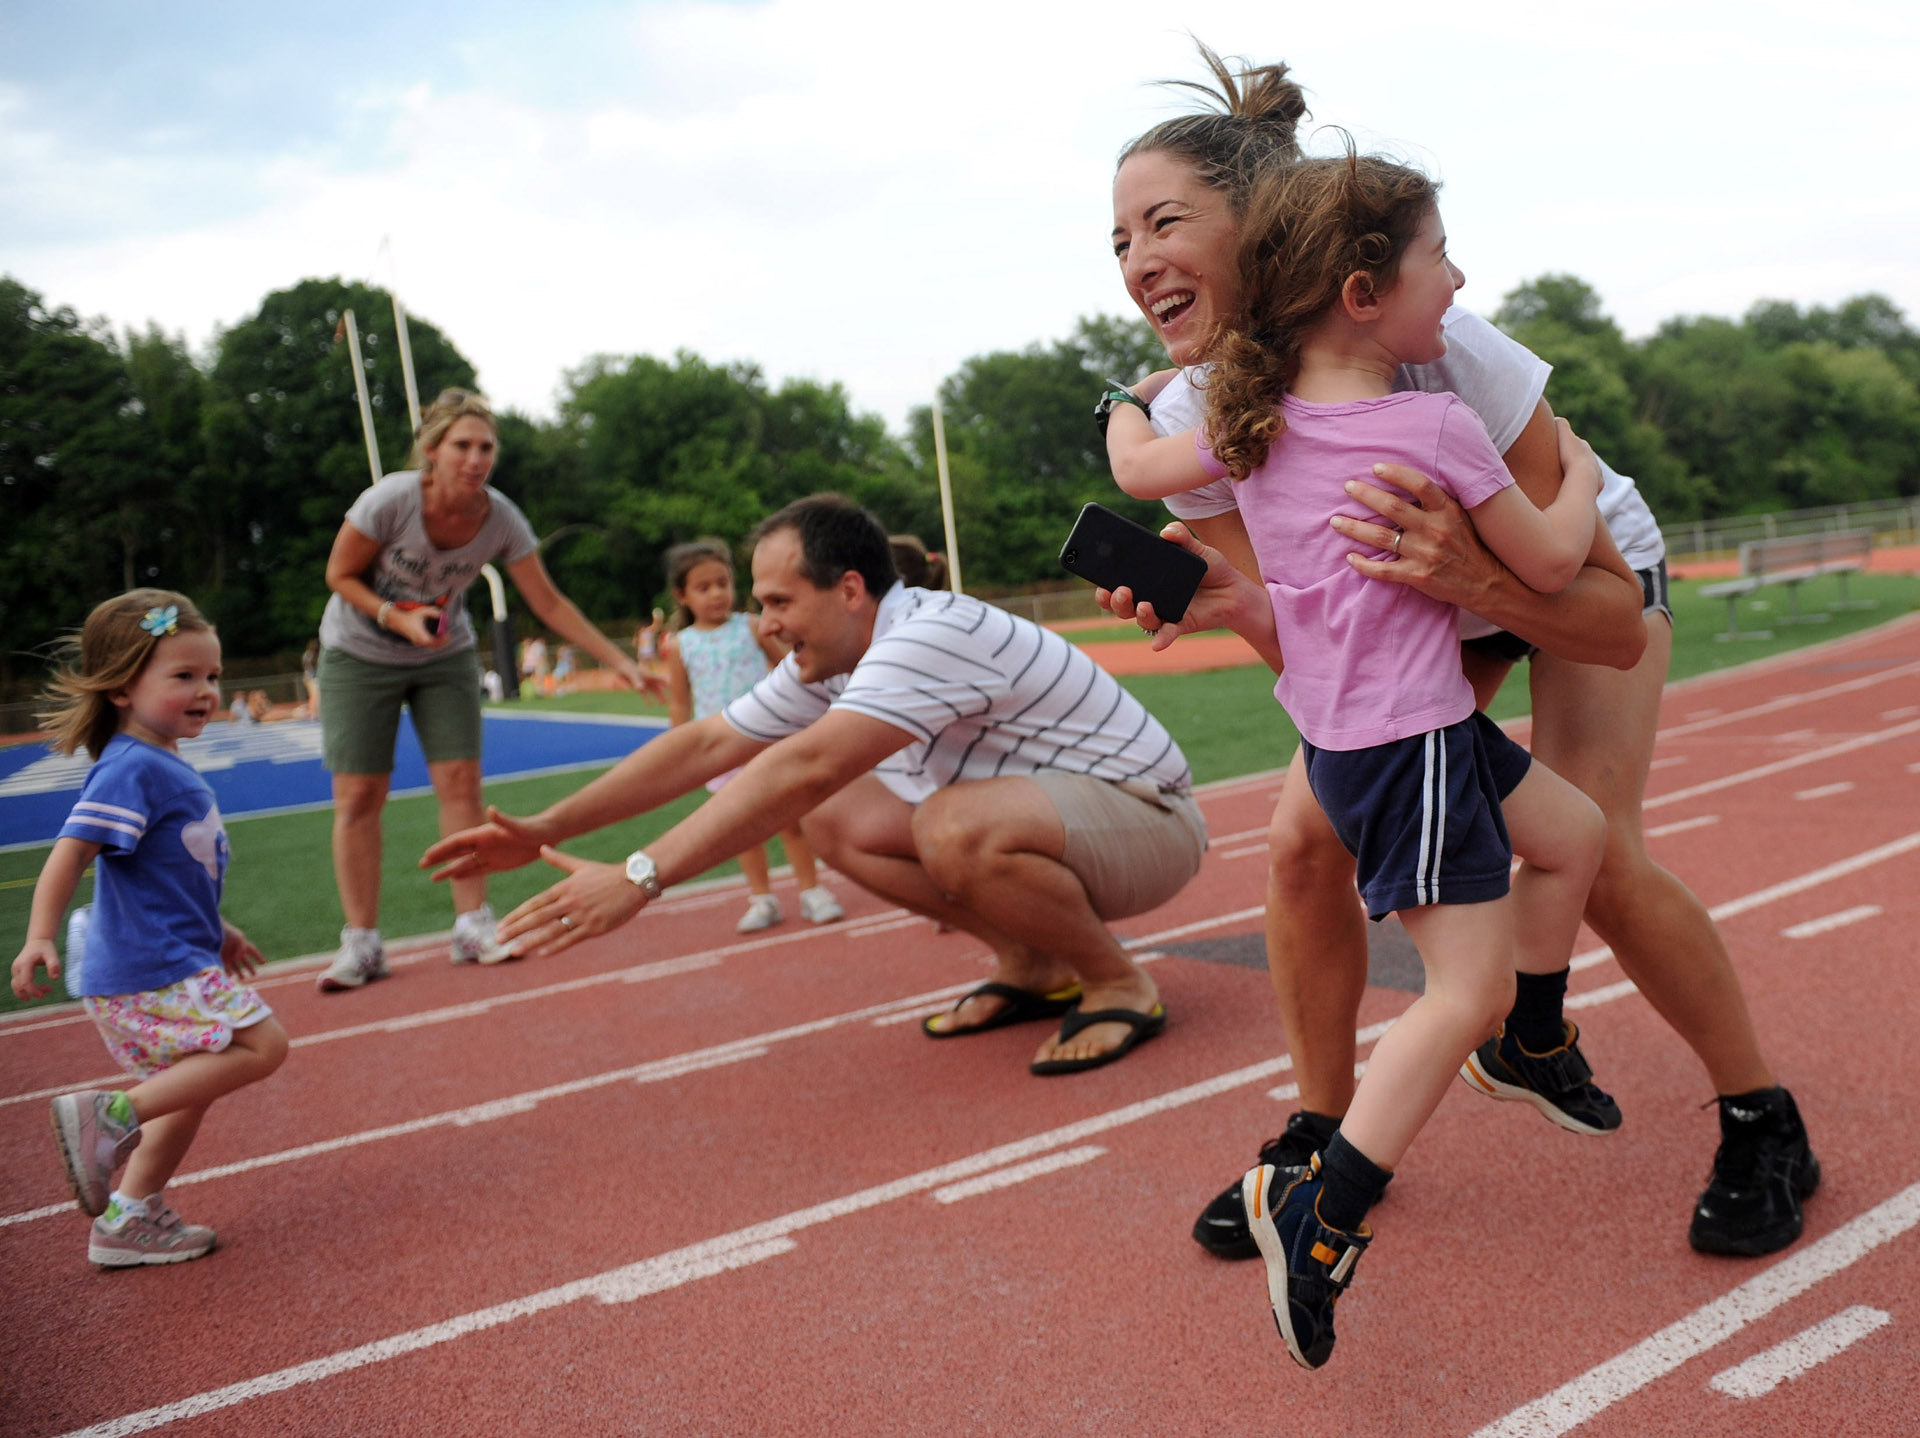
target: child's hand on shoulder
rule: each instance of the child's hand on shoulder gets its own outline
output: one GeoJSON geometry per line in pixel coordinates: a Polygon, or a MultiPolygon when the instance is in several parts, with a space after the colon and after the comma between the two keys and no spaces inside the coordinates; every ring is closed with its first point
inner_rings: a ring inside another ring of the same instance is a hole
{"type": "Polygon", "coordinates": [[[51,991],[51,981],[59,979],[62,971],[61,961],[54,941],[50,939],[29,939],[13,962],[11,973],[11,986],[16,997],[24,1001],[41,998],[51,991]],[[48,986],[34,982],[35,967],[45,967],[49,981],[48,986]]]}
{"type": "Polygon", "coordinates": [[[234,978],[247,979],[254,975],[264,961],[261,951],[234,925],[223,917],[223,939],[221,953],[222,966],[234,978]]]}

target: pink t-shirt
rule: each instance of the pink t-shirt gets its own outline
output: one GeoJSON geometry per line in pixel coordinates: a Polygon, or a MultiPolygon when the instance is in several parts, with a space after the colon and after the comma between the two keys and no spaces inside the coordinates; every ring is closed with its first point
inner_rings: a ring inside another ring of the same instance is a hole
{"type": "MultiPolygon", "coordinates": [[[[1273,602],[1284,667],[1274,693],[1307,740],[1321,749],[1350,750],[1383,744],[1456,723],[1473,712],[1474,695],[1462,671],[1454,607],[1428,598],[1407,585],[1367,581],[1345,559],[1357,546],[1328,525],[1335,513],[1375,523],[1379,517],[1346,495],[1342,486],[1350,479],[1382,484],[1370,471],[1375,462],[1397,462],[1430,476],[1470,510],[1514,482],[1477,415],[1453,394],[1408,391],[1332,406],[1284,398],[1285,430],[1263,464],[1237,486],[1237,501],[1273,602]]],[[[1225,475],[1200,436],[1198,454],[1210,474],[1225,475]]]]}

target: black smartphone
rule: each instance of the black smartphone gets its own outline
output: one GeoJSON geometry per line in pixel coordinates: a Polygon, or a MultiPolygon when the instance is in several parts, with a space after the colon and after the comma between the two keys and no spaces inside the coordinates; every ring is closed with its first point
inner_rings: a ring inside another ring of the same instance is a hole
{"type": "Polygon", "coordinates": [[[1182,619],[1207,569],[1205,560],[1098,503],[1084,505],[1060,553],[1060,562],[1068,571],[1108,589],[1129,587],[1136,602],[1150,602],[1160,620],[1173,623],[1182,619]]]}

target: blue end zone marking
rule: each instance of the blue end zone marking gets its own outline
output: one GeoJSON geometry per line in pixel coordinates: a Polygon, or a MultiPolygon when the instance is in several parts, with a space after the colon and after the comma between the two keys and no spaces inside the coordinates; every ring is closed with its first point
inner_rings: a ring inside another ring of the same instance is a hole
{"type": "MultiPolygon", "coordinates": [[[[329,805],[331,782],[320,761],[320,727],[317,721],[291,720],[263,725],[212,725],[200,738],[182,743],[180,752],[208,780],[226,819],[329,805]]],[[[667,728],[665,720],[565,713],[537,716],[488,710],[483,715],[483,777],[490,781],[597,766],[619,759],[667,728]]],[[[57,836],[81,788],[89,763],[84,753],[64,759],[37,743],[0,747],[0,850],[50,843],[57,836]]],[[[430,791],[426,764],[408,716],[402,716],[393,777],[393,796],[430,791]]]]}

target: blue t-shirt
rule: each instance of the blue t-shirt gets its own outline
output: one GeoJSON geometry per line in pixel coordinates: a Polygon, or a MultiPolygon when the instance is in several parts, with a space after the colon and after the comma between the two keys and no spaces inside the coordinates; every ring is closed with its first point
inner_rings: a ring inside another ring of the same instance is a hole
{"type": "Polygon", "coordinates": [[[91,769],[60,836],[99,844],[92,918],[81,977],[82,993],[96,997],[159,990],[220,963],[223,934],[219,905],[230,846],[213,793],[199,774],[177,755],[123,733],[115,736],[91,769]]]}

